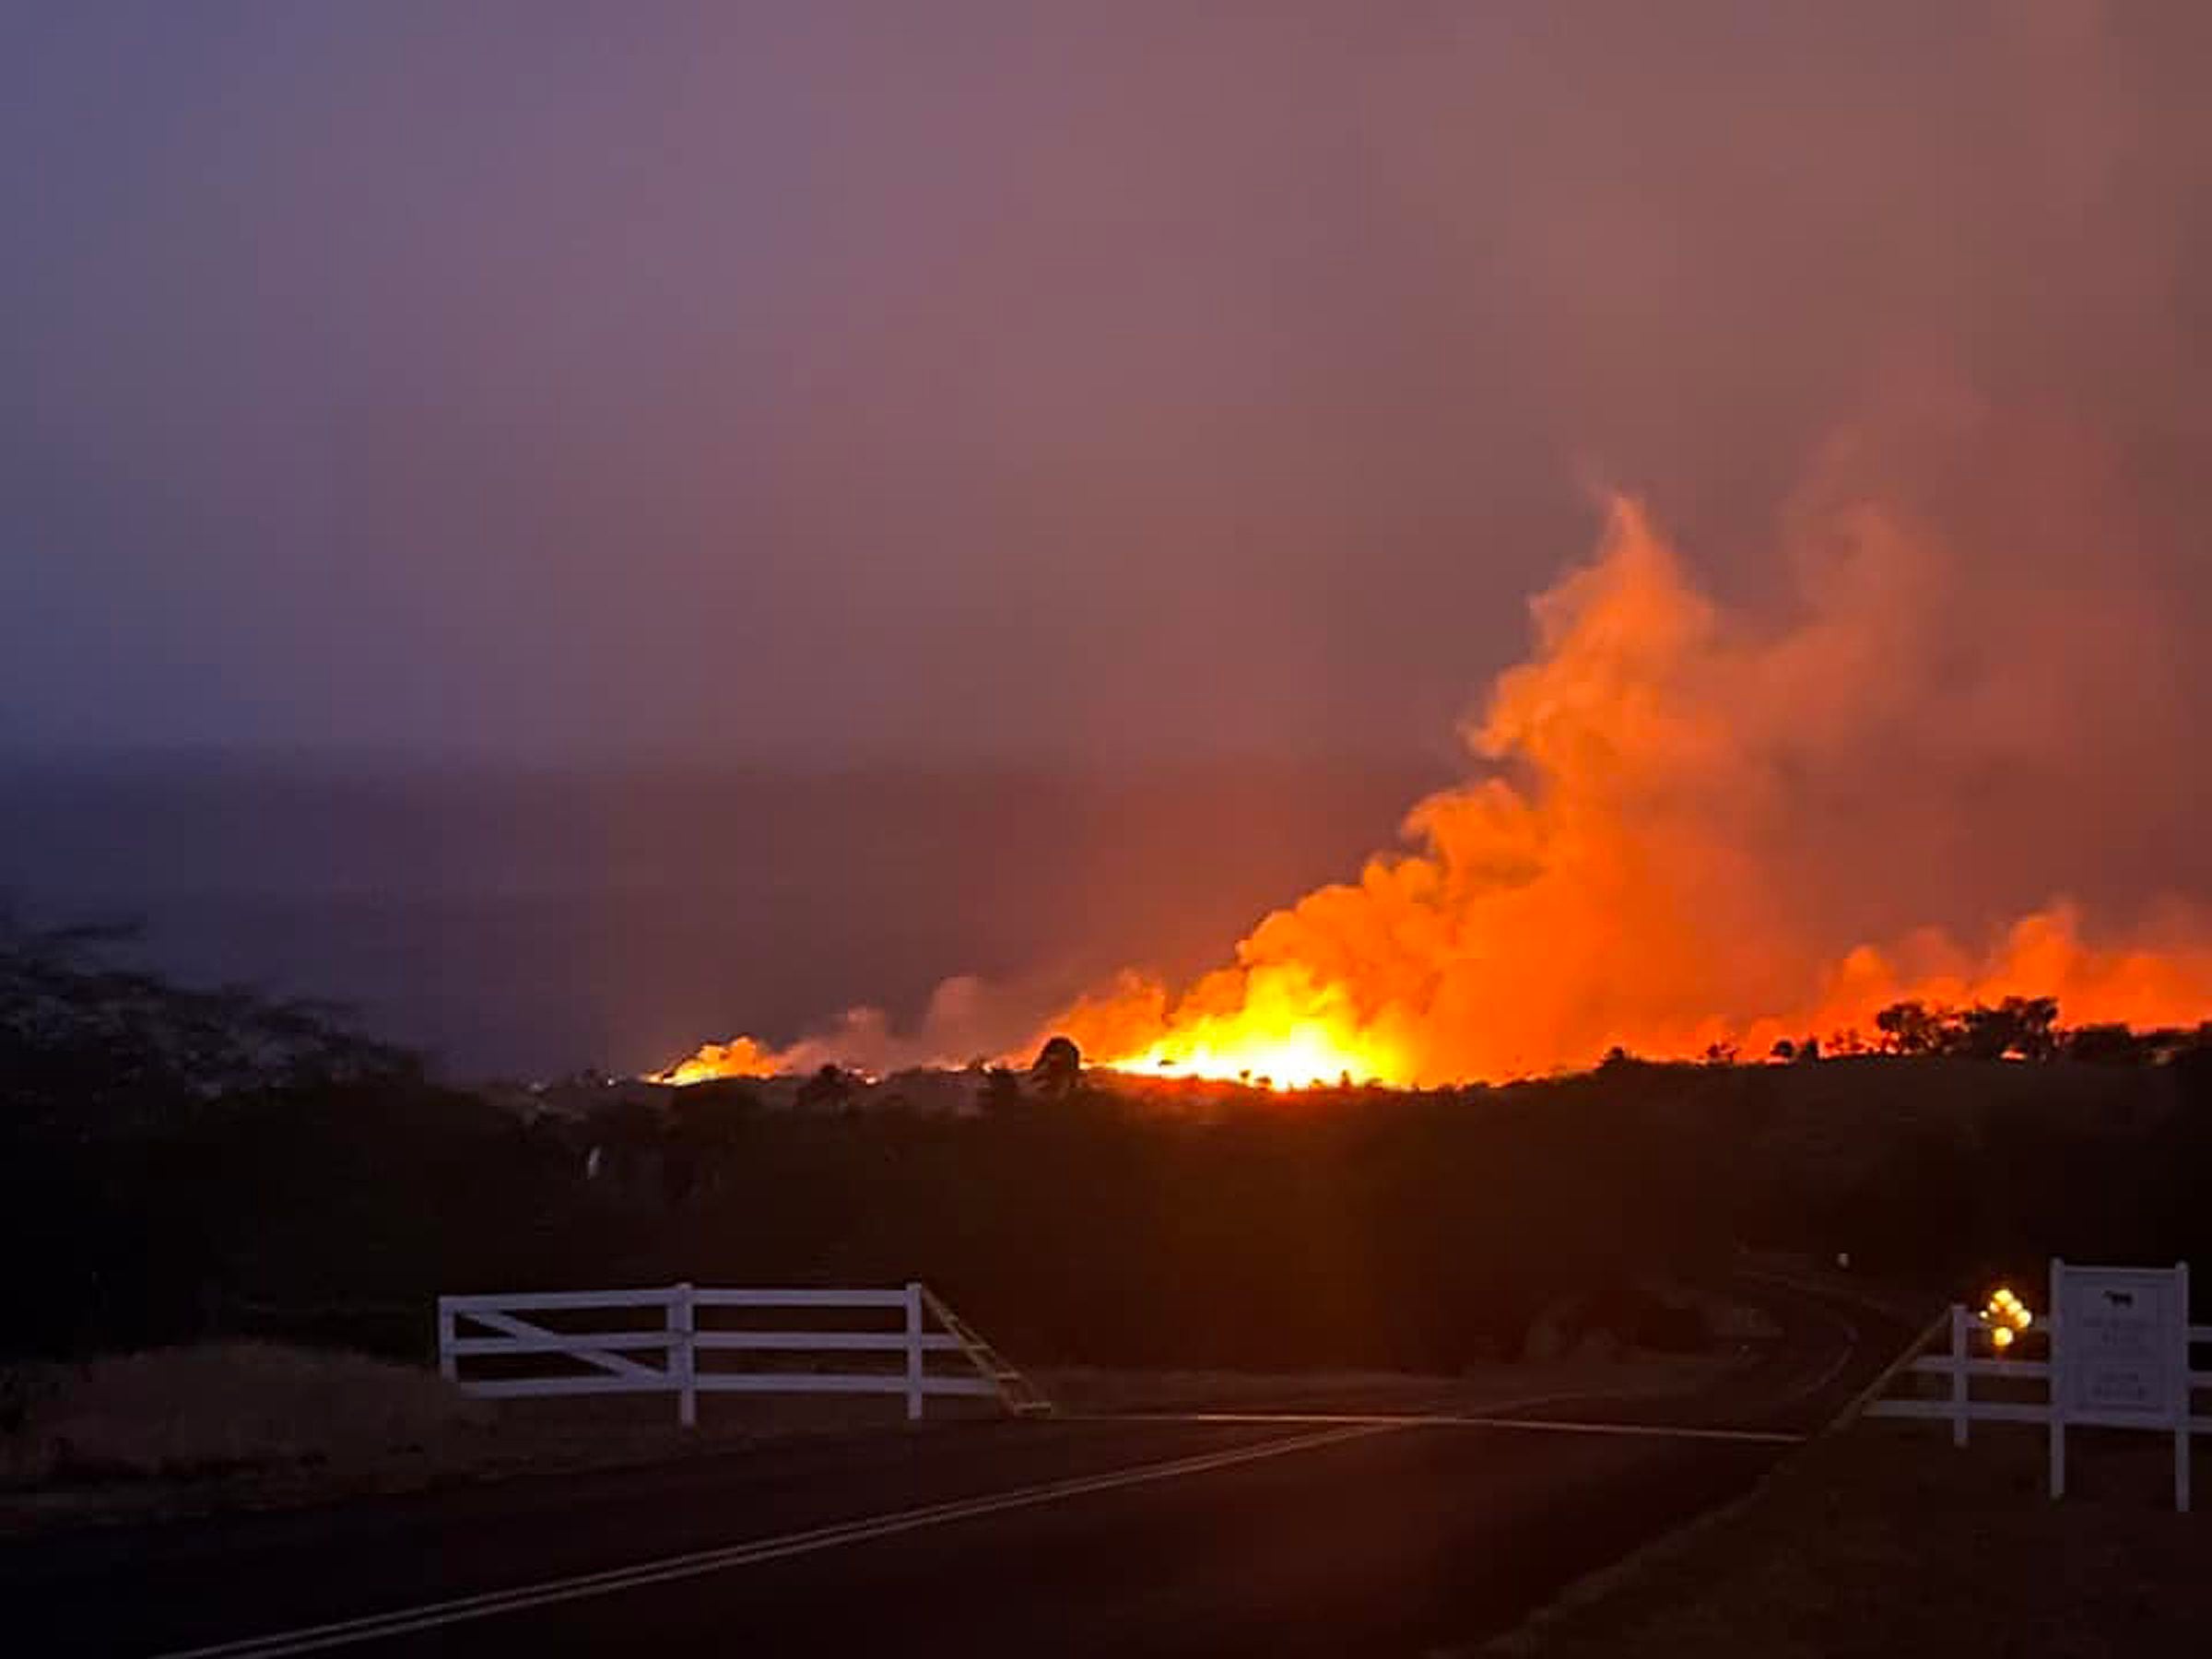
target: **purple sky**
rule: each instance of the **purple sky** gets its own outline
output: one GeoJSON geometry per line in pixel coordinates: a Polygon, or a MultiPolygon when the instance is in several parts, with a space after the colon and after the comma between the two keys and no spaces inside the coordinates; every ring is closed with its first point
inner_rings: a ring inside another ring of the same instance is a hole
{"type": "Polygon", "coordinates": [[[2111,586],[2181,639],[2153,701],[2200,708],[2212,455],[2212,7],[2019,5],[983,5],[208,4],[9,6],[0,18],[0,747],[273,747],[556,758],[636,754],[829,760],[1444,752],[1454,720],[1526,640],[1525,597],[1588,547],[1600,484],[1642,492],[1713,587],[1756,608],[1787,592],[1776,530],[1812,479],[1842,476],[1959,550],[1963,639],[1981,591],[2111,586]]]}

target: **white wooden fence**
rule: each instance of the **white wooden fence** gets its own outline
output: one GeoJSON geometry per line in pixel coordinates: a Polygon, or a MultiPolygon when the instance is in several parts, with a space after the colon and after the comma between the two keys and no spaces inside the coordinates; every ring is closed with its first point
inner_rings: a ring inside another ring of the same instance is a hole
{"type": "Polygon", "coordinates": [[[676,1394],[682,1425],[694,1425],[700,1394],[903,1395],[908,1418],[919,1420],[930,1397],[998,1395],[1018,1410],[1007,1379],[1020,1380],[918,1282],[889,1289],[729,1289],[696,1288],[687,1283],[661,1288],[443,1296],[438,1301],[438,1344],[441,1372],[469,1394],[492,1398],[651,1393],[676,1394]],[[896,1328],[772,1330],[718,1324],[713,1316],[726,1310],[828,1310],[837,1316],[897,1313],[896,1328]],[[700,1360],[723,1353],[839,1363],[849,1368],[731,1369],[700,1360]],[[586,1312],[627,1315],[611,1329],[558,1328],[546,1315],[571,1316],[586,1312]],[[930,1355],[959,1354],[964,1374],[930,1369],[930,1355]],[[889,1363],[875,1369],[856,1369],[853,1356],[883,1356],[889,1363]],[[928,1329],[932,1314],[945,1329],[928,1329]]]}
{"type": "MultiPolygon", "coordinates": [[[[2049,1308],[2038,1314],[2029,1333],[2014,1335],[2003,1349],[1992,1338],[1997,1326],[1985,1315],[1957,1303],[1948,1309],[1947,1351],[1917,1354],[1902,1371],[1942,1378],[1948,1383],[1946,1398],[1879,1398],[1866,1408],[1871,1417],[1948,1421],[1955,1447],[1967,1447],[1973,1421],[2021,1423],[2044,1426],[2049,1430],[2050,1492],[2053,1499],[2065,1496],[2067,1425],[2151,1429],[2172,1434],[2176,1509],[2185,1511],[2191,1506],[2191,1441],[2194,1435],[2212,1435],[2212,1416],[2197,1410],[2197,1392],[2212,1389],[2212,1371],[2194,1368],[2194,1349],[2212,1346],[2212,1325],[2187,1324],[2187,1269],[2179,1269],[2181,1309],[2173,1404],[2117,1417],[2068,1406],[2062,1386],[2067,1324],[2059,1306],[2066,1300],[2067,1275],[2092,1272],[2053,1262],[2049,1308]],[[1972,1384],[1976,1379],[2041,1384],[2041,1399],[1974,1398],[1972,1384]],[[2031,1359],[2020,1350],[2033,1345],[2042,1347],[2046,1358],[2031,1359]]],[[[1922,1338],[1924,1345],[1943,1327],[1937,1326],[1922,1338]]]]}

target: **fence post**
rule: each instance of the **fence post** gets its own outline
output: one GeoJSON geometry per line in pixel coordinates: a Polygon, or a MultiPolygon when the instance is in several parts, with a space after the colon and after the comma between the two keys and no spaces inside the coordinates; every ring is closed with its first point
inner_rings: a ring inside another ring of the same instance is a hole
{"type": "Polygon", "coordinates": [[[688,1281],[675,1285],[667,1313],[667,1327],[672,1335],[667,1366],[678,1392],[679,1424],[687,1430],[697,1425],[697,1398],[694,1342],[695,1321],[693,1288],[688,1281]]]}
{"type": "Polygon", "coordinates": [[[2187,1263],[2177,1264],[2179,1311],[2179,1351],[2174,1358],[2178,1396],[2174,1432],[2174,1469],[2175,1506],[2177,1512],[2188,1512],[2192,1508],[2191,1468],[2194,1398],[2191,1372],[2193,1351],[2190,1333],[2192,1314],[2187,1263]]]}
{"type": "Polygon", "coordinates": [[[922,1420],[924,1411],[923,1326],[923,1286],[918,1282],[909,1282],[905,1287],[906,1386],[906,1409],[909,1422],[922,1420]]]}
{"type": "Polygon", "coordinates": [[[449,1298],[441,1296],[438,1299],[437,1316],[437,1342],[441,1375],[449,1382],[458,1382],[458,1356],[453,1351],[456,1335],[456,1319],[449,1298]]]}
{"type": "Polygon", "coordinates": [[[1970,1335],[1971,1315],[1963,1304],[1954,1303],[1951,1308],[1951,1401],[1954,1446],[1963,1448],[1970,1443],[1969,1378],[1967,1365],[1971,1356],[1970,1335]]]}
{"type": "Polygon", "coordinates": [[[2053,1256],[2051,1262],[2046,1318],[2050,1323],[2048,1402],[2049,1495],[2053,1501],[2064,1498],[2066,1483],[2066,1378],[2063,1349],[2070,1335],[2062,1314],[2064,1260],[2053,1256]]]}

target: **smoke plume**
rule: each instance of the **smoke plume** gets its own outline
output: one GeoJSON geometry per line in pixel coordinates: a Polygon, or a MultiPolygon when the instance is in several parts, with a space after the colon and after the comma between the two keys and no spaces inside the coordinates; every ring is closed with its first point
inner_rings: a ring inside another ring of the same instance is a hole
{"type": "MultiPolygon", "coordinates": [[[[1880,506],[1806,498],[1785,532],[1794,591],[1768,618],[1717,604],[1634,500],[1613,497],[1596,554],[1533,602],[1534,653],[1499,677],[1465,729],[1469,780],[1413,806],[1403,828],[1411,850],[1376,855],[1353,881],[1322,888],[1260,921],[1223,968],[1182,989],[1133,971],[1019,1035],[1023,1046],[1065,1030],[1094,1058],[1135,1068],[1305,1083],[1347,1075],[1423,1085],[1544,1073],[1594,1063],[1616,1046],[1650,1056],[1693,1057],[1718,1044],[1757,1053],[1779,1039],[1871,1036],[1879,1008],[1908,997],[1952,1004],[2054,994],[2074,1022],[2192,1023],[2212,1013],[2212,945],[2180,904],[2094,924],[2063,886],[2010,917],[1987,911],[1986,871],[2018,863],[2017,844],[2042,845],[2063,860],[2081,839],[2049,828],[2085,816],[2078,799],[2020,800],[2022,791],[2098,786],[2094,763],[2076,764],[2122,681],[2112,624],[2134,630],[2136,663],[2156,662],[2157,629],[2124,587],[2060,605],[2042,588],[1983,593],[1976,568],[1880,506]]],[[[740,1043],[730,1069],[783,1069],[827,1061],[959,1060],[1018,1014],[974,981],[951,982],[911,1039],[870,1011],[782,1055],[740,1043]]],[[[2155,717],[2156,684],[2130,701],[2136,718],[2155,717]]]]}

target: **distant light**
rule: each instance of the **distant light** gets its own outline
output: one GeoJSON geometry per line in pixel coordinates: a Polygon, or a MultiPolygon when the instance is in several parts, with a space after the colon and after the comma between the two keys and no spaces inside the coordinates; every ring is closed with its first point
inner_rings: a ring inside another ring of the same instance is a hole
{"type": "Polygon", "coordinates": [[[2000,1287],[1992,1294],[1987,1307],[1981,1316],[1983,1323],[1991,1327],[2006,1326],[2001,1333],[1993,1328],[1993,1342],[1999,1347],[2009,1346],[2017,1333],[2026,1331],[2034,1320],[2027,1305],[2007,1287],[2000,1287]]]}
{"type": "Polygon", "coordinates": [[[1994,1347],[2000,1350],[2009,1347],[2015,1339],[2015,1332],[2009,1325],[1998,1325],[1991,1331],[1991,1341],[1994,1347]]]}

